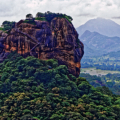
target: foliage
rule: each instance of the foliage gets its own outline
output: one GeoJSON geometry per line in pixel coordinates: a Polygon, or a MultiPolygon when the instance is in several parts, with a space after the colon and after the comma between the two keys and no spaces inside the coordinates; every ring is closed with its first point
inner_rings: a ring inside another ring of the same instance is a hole
{"type": "Polygon", "coordinates": [[[71,21],[68,16],[65,16],[65,17],[71,24],[71,21]]]}
{"type": "Polygon", "coordinates": [[[86,78],[86,79],[89,83],[95,87],[99,87],[97,88],[103,90],[101,92],[105,94],[105,92],[109,92],[108,91],[110,92],[109,94],[110,96],[111,92],[115,94],[118,95],[120,95],[120,74],[118,73],[112,74],[108,73],[107,75],[102,75],[101,77],[94,75],[87,74],[83,73],[81,73],[80,76],[86,78]]]}
{"type": "Polygon", "coordinates": [[[71,24],[72,19],[73,21],[72,17],[65,14],[53,13],[51,12],[47,13],[43,13],[39,12],[36,14],[36,18],[34,19],[39,20],[51,22],[52,19],[56,17],[62,18],[66,18],[71,24]]]}
{"type": "Polygon", "coordinates": [[[0,27],[0,30],[2,30],[4,29],[0,27]]]}
{"type": "Polygon", "coordinates": [[[45,61],[35,58],[31,56],[24,58],[15,52],[12,52],[4,62],[0,64],[0,119],[12,119],[12,120],[16,119],[20,120],[21,118],[25,120],[29,118],[33,119],[48,120],[67,120],[65,119],[74,120],[78,119],[85,120],[94,120],[92,119],[100,120],[104,119],[105,120],[119,120],[120,114],[120,102],[119,100],[120,96],[116,96],[109,92],[105,93],[101,90],[97,89],[92,86],[87,82],[85,78],[80,77],[76,78],[71,74],[68,73],[68,68],[64,65],[58,65],[58,61],[54,59],[50,59],[45,61]]]}
{"type": "Polygon", "coordinates": [[[40,12],[39,11],[36,15],[36,19],[38,17],[45,17],[45,14],[40,12]]]}
{"type": "Polygon", "coordinates": [[[35,20],[46,21],[47,21],[45,17],[39,17],[35,18],[35,20]]]}
{"type": "Polygon", "coordinates": [[[13,28],[14,28],[15,24],[14,20],[13,22],[8,21],[4,21],[2,24],[4,27],[0,29],[4,31],[9,30],[13,28]]]}
{"type": "Polygon", "coordinates": [[[87,78],[86,79],[92,86],[96,87],[105,86],[105,84],[101,79],[99,76],[87,74],[81,73],[80,76],[81,77],[87,78]]]}
{"type": "Polygon", "coordinates": [[[120,71],[120,65],[119,54],[118,56],[119,52],[120,51],[116,52],[112,52],[103,56],[99,57],[83,57],[81,61],[81,67],[84,68],[88,68],[95,67],[97,69],[105,70],[116,71],[120,71]],[[116,53],[115,54],[115,55],[112,54],[116,53]]]}
{"type": "Polygon", "coordinates": [[[33,19],[33,15],[31,14],[27,14],[26,17],[27,18],[31,19],[32,17],[33,19]]]}
{"type": "Polygon", "coordinates": [[[26,20],[22,23],[28,23],[34,25],[36,25],[34,20],[26,20]]]}

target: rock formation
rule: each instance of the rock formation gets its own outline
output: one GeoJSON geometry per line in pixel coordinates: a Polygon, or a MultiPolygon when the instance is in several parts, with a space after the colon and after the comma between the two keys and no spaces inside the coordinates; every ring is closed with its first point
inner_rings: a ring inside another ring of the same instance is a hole
{"type": "Polygon", "coordinates": [[[24,23],[24,20],[22,20],[16,24],[14,28],[10,30],[8,35],[4,33],[4,34],[0,36],[0,42],[1,54],[16,50],[17,52],[25,57],[26,57],[29,55],[45,60],[53,58],[57,59],[59,63],[67,66],[70,73],[77,77],[79,76],[80,70],[81,64],[80,66],[80,61],[84,53],[83,49],[84,49],[83,43],[82,42],[78,40],[78,34],[75,29],[73,25],[65,18],[63,18],[55,17],[51,22],[36,20],[34,21],[36,25],[33,25],[28,23],[24,23]]]}

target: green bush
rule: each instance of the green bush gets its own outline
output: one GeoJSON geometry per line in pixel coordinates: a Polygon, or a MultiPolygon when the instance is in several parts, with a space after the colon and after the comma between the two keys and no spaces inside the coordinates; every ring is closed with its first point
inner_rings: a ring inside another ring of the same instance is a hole
{"type": "Polygon", "coordinates": [[[9,77],[9,73],[5,72],[2,74],[1,81],[4,82],[5,82],[5,80],[9,77]]]}
{"type": "Polygon", "coordinates": [[[35,20],[46,21],[47,21],[45,17],[39,17],[35,18],[35,20]]]}

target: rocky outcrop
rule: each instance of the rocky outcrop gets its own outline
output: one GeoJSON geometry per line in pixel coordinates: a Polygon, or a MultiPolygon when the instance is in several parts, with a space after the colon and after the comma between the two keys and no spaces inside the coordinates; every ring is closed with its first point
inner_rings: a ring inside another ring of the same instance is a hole
{"type": "Polygon", "coordinates": [[[4,31],[0,31],[0,62],[1,62],[7,57],[8,53],[5,53],[4,48],[5,48],[3,44],[4,39],[5,39],[8,34],[3,32],[4,31]]]}
{"type": "Polygon", "coordinates": [[[58,60],[59,64],[62,64],[67,66],[70,73],[77,77],[79,76],[80,70],[81,64],[80,66],[80,61],[84,53],[83,48],[84,50],[84,47],[81,41],[78,40],[78,34],[75,29],[73,25],[67,19],[63,18],[54,18],[51,22],[35,20],[35,24],[37,25],[27,24],[29,23],[23,23],[23,21],[20,21],[18,25],[17,23],[15,26],[16,27],[10,30],[8,35],[4,35],[4,39],[3,37],[0,38],[2,45],[4,45],[2,52],[8,53],[15,50],[19,53],[25,57],[26,57],[29,55],[31,55],[40,59],[46,60],[49,59],[54,58],[58,60]]]}

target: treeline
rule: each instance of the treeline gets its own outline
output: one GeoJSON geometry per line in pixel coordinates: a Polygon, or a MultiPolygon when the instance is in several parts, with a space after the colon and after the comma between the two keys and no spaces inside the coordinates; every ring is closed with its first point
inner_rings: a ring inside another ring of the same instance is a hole
{"type": "Polygon", "coordinates": [[[14,21],[12,22],[8,21],[4,21],[2,24],[2,27],[0,29],[4,31],[9,30],[15,27],[15,22],[14,21]]]}
{"type": "Polygon", "coordinates": [[[95,75],[91,75],[87,73],[88,74],[82,73],[80,73],[80,77],[82,77],[86,79],[92,86],[96,87],[105,86],[105,81],[104,83],[101,79],[101,77],[95,75]]]}
{"type": "Polygon", "coordinates": [[[120,71],[120,65],[116,64],[111,64],[113,65],[109,64],[104,64],[106,63],[98,64],[92,64],[85,62],[86,63],[81,63],[81,67],[83,68],[87,68],[96,67],[96,69],[107,70],[116,71],[120,71]]]}
{"type": "Polygon", "coordinates": [[[113,71],[111,70],[116,71],[120,71],[120,65],[115,64],[109,65],[111,64],[107,64],[107,65],[103,63],[102,65],[97,64],[95,65],[96,69],[106,70],[110,70],[113,71]]]}
{"type": "Polygon", "coordinates": [[[116,51],[118,52],[111,52],[107,54],[105,54],[102,56],[107,56],[116,58],[120,57],[120,51],[116,51]]]}
{"type": "Polygon", "coordinates": [[[102,75],[101,77],[95,75],[91,75],[87,73],[88,74],[82,73],[81,72],[80,77],[82,77],[86,78],[86,79],[92,86],[96,87],[105,86],[109,88],[111,90],[109,91],[113,91],[111,92],[117,95],[120,95],[120,74],[118,73],[114,74],[110,74],[110,73],[106,75],[102,75]]]}
{"type": "Polygon", "coordinates": [[[58,65],[58,61],[54,59],[50,59],[45,61],[30,56],[26,58],[24,58],[15,52],[12,52],[4,62],[0,64],[0,119],[14,120],[25,120],[29,118],[35,118],[41,120],[70,120],[74,120],[78,119],[85,120],[119,120],[120,116],[120,96],[114,95],[105,87],[101,87],[97,89],[90,85],[88,81],[84,78],[80,77],[77,78],[72,75],[68,73],[68,68],[64,65],[58,65]]]}
{"type": "MultiPolygon", "coordinates": [[[[35,19],[32,14],[27,14],[26,16],[26,20],[24,20],[24,23],[27,23],[35,25],[35,21],[33,20],[38,20],[51,22],[52,19],[56,17],[65,18],[70,22],[74,19],[72,17],[65,14],[59,13],[46,12],[44,13],[38,12],[36,15],[35,19]]],[[[0,30],[6,31],[6,32],[11,29],[15,27],[15,23],[17,23],[15,21],[11,22],[6,20],[6,21],[3,22],[0,28],[0,30]]]]}
{"type": "MultiPolygon", "coordinates": [[[[51,22],[52,19],[56,17],[65,18],[70,22],[73,20],[72,17],[65,14],[59,13],[53,13],[48,11],[48,12],[43,13],[39,12],[37,13],[35,19],[38,20],[42,20],[46,21],[51,22]]],[[[26,17],[28,19],[32,19],[33,18],[34,19],[32,14],[27,14],[26,17]]]]}

